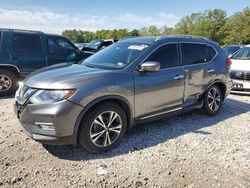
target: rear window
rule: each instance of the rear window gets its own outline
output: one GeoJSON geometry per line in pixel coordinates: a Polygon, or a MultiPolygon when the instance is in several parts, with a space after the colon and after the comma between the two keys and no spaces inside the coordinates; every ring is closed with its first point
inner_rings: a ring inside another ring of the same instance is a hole
{"type": "Polygon", "coordinates": [[[213,47],[209,46],[205,44],[191,43],[183,43],[181,44],[182,56],[182,61],[184,65],[188,65],[195,64],[205,63],[210,61],[215,57],[216,53],[216,52],[213,47]]]}
{"type": "Polygon", "coordinates": [[[245,47],[241,49],[234,55],[233,55],[232,59],[248,60],[250,59],[250,47],[245,47]]]}
{"type": "Polygon", "coordinates": [[[38,34],[14,33],[13,40],[13,50],[17,52],[39,52],[41,51],[41,47],[40,38],[38,34]]]}

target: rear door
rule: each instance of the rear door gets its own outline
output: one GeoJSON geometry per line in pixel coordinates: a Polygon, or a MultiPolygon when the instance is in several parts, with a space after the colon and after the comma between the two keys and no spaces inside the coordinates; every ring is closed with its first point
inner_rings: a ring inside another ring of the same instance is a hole
{"type": "Polygon", "coordinates": [[[44,67],[47,66],[46,59],[46,55],[42,52],[41,41],[41,37],[39,33],[31,32],[13,32],[12,43],[12,58],[13,64],[17,66],[23,74],[24,73],[30,73],[36,70],[44,67]]]}
{"type": "Polygon", "coordinates": [[[161,67],[160,71],[156,72],[148,72],[142,73],[136,72],[134,73],[135,91],[135,116],[139,118],[144,119],[158,115],[168,112],[177,110],[182,107],[184,87],[184,69],[179,65],[178,47],[178,43],[170,43],[162,46],[146,59],[146,61],[155,61],[160,63],[161,67]]]}
{"type": "Polygon", "coordinates": [[[185,82],[184,103],[184,107],[187,106],[197,103],[200,96],[208,84],[212,79],[211,78],[215,76],[214,69],[214,64],[213,59],[217,53],[212,46],[206,45],[208,44],[199,43],[195,43],[181,42],[180,44],[182,55],[182,61],[183,67],[185,71],[185,82]]]}

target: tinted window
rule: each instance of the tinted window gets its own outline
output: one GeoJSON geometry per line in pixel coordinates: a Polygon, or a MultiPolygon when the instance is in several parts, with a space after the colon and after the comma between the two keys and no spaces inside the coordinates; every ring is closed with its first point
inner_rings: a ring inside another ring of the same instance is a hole
{"type": "Polygon", "coordinates": [[[38,34],[32,34],[18,33],[14,33],[13,40],[13,49],[14,51],[25,52],[40,52],[41,50],[40,38],[38,34]]]}
{"type": "Polygon", "coordinates": [[[184,65],[186,65],[202,63],[206,62],[206,45],[201,44],[187,43],[183,43],[181,44],[182,56],[182,60],[184,65]]]}
{"type": "Polygon", "coordinates": [[[209,46],[206,46],[206,61],[209,62],[210,61],[215,57],[216,53],[216,52],[213,47],[209,46]]]}
{"type": "Polygon", "coordinates": [[[216,54],[216,52],[212,47],[205,44],[186,43],[183,43],[181,44],[182,56],[182,60],[184,65],[196,64],[209,62],[210,61],[213,59],[216,54]]]}
{"type": "Polygon", "coordinates": [[[174,67],[178,65],[178,59],[177,44],[168,44],[162,47],[161,47],[148,58],[147,61],[155,61],[160,63],[161,65],[161,69],[167,68],[174,67]]]}
{"type": "Polygon", "coordinates": [[[67,51],[74,51],[75,49],[75,48],[69,41],[64,38],[60,37],[49,37],[48,40],[48,49],[49,53],[59,53],[66,50],[67,51]]]}

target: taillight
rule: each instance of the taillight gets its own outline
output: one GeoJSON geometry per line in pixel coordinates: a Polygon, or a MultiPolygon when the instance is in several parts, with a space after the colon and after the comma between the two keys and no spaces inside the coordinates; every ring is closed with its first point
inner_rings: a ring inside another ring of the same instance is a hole
{"type": "Polygon", "coordinates": [[[227,67],[230,68],[231,68],[232,62],[230,58],[227,58],[226,63],[227,67]]]}

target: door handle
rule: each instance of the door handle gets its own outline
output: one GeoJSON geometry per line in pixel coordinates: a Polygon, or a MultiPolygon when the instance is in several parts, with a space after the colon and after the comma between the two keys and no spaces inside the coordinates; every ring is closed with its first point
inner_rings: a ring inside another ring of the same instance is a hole
{"type": "Polygon", "coordinates": [[[214,72],[214,69],[209,69],[208,68],[207,73],[211,73],[214,72]]]}
{"type": "Polygon", "coordinates": [[[178,75],[174,77],[175,80],[179,80],[184,78],[184,75],[178,75]]]}

